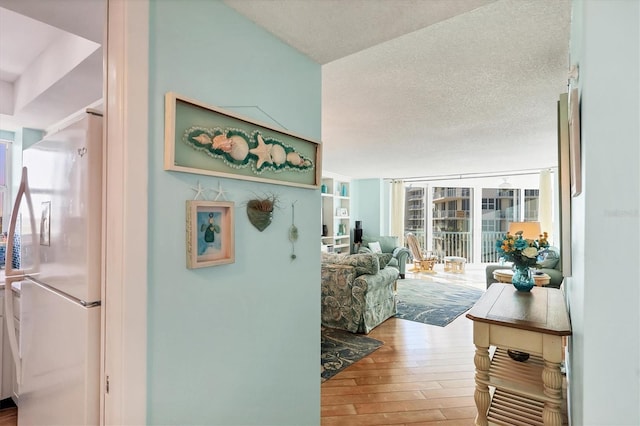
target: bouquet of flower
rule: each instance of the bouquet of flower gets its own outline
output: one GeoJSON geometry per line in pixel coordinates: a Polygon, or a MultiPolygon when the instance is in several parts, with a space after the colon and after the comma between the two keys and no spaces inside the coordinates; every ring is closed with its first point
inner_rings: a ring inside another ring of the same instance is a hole
{"type": "Polygon", "coordinates": [[[522,237],[522,232],[517,232],[515,236],[507,233],[505,237],[496,241],[496,248],[499,254],[507,260],[513,262],[516,268],[529,267],[536,266],[539,253],[540,250],[549,246],[547,232],[542,233],[537,240],[526,239],[522,237]]]}

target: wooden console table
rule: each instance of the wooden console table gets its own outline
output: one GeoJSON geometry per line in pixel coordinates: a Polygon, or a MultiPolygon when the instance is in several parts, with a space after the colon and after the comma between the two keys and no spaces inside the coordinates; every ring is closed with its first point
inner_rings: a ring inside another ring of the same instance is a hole
{"type": "Polygon", "coordinates": [[[535,287],[529,292],[518,292],[512,284],[493,283],[466,316],[473,321],[475,350],[476,388],[474,397],[478,412],[474,423],[479,426],[494,424],[528,424],[563,425],[561,410],[563,402],[562,386],[563,378],[560,370],[563,354],[563,336],[571,335],[571,326],[563,295],[559,289],[535,287]],[[529,359],[524,362],[513,361],[507,354],[508,349],[530,353],[529,359]],[[493,356],[488,355],[490,346],[496,347],[493,356]],[[494,396],[490,396],[489,386],[495,387],[494,396]]]}

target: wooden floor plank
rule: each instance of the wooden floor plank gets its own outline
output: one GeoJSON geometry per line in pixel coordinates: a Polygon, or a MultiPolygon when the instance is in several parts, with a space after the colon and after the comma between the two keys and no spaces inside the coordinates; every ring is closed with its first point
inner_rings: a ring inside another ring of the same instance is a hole
{"type": "MultiPolygon", "coordinates": [[[[472,322],[462,315],[445,327],[432,326],[405,320],[391,318],[370,332],[369,336],[384,342],[383,346],[365,358],[342,371],[321,385],[321,422],[323,426],[343,425],[347,426],[368,425],[429,425],[466,426],[474,424],[476,410],[473,394],[475,389],[473,356],[474,352],[472,322]]],[[[458,283],[484,289],[484,269],[469,270],[454,278],[458,283]]],[[[417,277],[409,274],[409,278],[417,277]]]]}
{"type": "Polygon", "coordinates": [[[0,426],[17,426],[17,408],[7,408],[0,411],[0,426]]]}

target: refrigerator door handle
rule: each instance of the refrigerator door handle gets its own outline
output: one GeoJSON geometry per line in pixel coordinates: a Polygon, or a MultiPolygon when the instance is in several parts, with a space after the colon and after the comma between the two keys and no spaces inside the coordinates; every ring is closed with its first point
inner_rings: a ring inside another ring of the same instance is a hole
{"type": "Polygon", "coordinates": [[[29,188],[29,181],[27,177],[27,167],[22,167],[22,176],[11,214],[11,220],[9,223],[9,233],[7,236],[7,254],[5,257],[5,274],[7,277],[12,276],[23,276],[26,274],[32,275],[37,274],[40,270],[40,239],[36,225],[36,218],[33,212],[33,203],[31,200],[31,191],[29,188]],[[17,218],[20,213],[20,203],[23,197],[27,203],[27,207],[29,210],[29,216],[31,227],[31,247],[33,251],[33,266],[28,271],[21,265],[20,269],[13,269],[13,256],[17,218]]]}
{"type": "Polygon", "coordinates": [[[15,276],[23,276],[26,274],[32,275],[39,272],[39,264],[40,260],[39,249],[39,235],[36,226],[32,200],[28,182],[28,172],[27,167],[22,167],[22,173],[21,180],[13,207],[8,233],[8,237],[5,260],[5,273],[6,277],[15,276]],[[15,240],[15,232],[16,224],[22,198],[26,200],[30,220],[32,241],[31,246],[34,252],[33,259],[34,263],[32,269],[28,271],[23,268],[17,269],[13,269],[13,256],[15,240]]]}
{"type": "Polygon", "coordinates": [[[21,180],[12,211],[11,219],[9,224],[8,237],[5,260],[5,316],[10,347],[16,369],[16,378],[19,385],[22,381],[22,365],[19,351],[15,326],[13,307],[13,293],[12,286],[13,282],[23,281],[25,273],[32,274],[36,274],[39,270],[40,255],[39,252],[39,237],[35,223],[35,218],[31,196],[28,181],[28,172],[27,167],[23,167],[21,180]],[[20,269],[14,269],[13,264],[13,258],[15,239],[16,224],[22,198],[26,200],[30,220],[32,241],[31,246],[33,250],[33,268],[28,271],[21,267],[20,269]]]}
{"type": "Polygon", "coordinates": [[[8,340],[15,366],[16,380],[19,386],[22,382],[22,362],[19,351],[15,325],[14,306],[13,300],[14,300],[12,285],[15,282],[21,281],[19,277],[7,277],[5,283],[5,295],[4,299],[5,303],[5,322],[7,325],[8,340]]]}

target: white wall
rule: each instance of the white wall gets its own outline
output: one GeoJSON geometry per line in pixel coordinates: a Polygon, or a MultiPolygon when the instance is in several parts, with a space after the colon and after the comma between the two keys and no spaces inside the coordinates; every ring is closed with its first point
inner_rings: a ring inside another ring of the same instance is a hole
{"type": "Polygon", "coordinates": [[[583,192],[572,200],[572,250],[573,276],[564,281],[572,322],[573,335],[569,340],[568,374],[571,423],[577,425],[640,425],[640,295],[638,278],[640,258],[637,240],[640,236],[639,220],[640,96],[640,2],[633,0],[586,0],[573,2],[571,49],[571,63],[580,65],[579,86],[581,94],[581,136],[583,192]]]}

